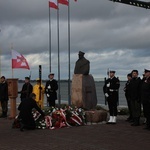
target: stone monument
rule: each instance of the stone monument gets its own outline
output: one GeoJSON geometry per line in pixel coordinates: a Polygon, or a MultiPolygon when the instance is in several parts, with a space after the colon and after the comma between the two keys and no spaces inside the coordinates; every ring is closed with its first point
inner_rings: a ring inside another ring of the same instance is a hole
{"type": "Polygon", "coordinates": [[[79,58],[76,62],[75,66],[74,73],[72,81],[72,94],[71,96],[72,104],[78,107],[81,107],[87,110],[94,109],[96,109],[95,108],[97,104],[97,100],[95,84],[94,80],[92,76],[93,75],[89,75],[90,66],[90,62],[84,56],[85,53],[80,51],[79,50],[79,55],[78,53],[79,58]]]}

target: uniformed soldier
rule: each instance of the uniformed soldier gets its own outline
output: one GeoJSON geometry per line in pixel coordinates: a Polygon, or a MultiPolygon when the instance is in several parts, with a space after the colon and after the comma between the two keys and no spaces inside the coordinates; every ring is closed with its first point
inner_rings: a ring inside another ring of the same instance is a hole
{"type": "Polygon", "coordinates": [[[46,83],[45,87],[45,91],[47,99],[47,103],[48,102],[50,107],[53,107],[51,106],[55,107],[55,101],[57,98],[57,92],[56,91],[58,90],[58,86],[57,82],[54,78],[54,73],[51,73],[48,75],[49,79],[46,83]]]}
{"type": "Polygon", "coordinates": [[[104,85],[103,89],[105,96],[107,99],[109,110],[110,118],[108,122],[106,123],[110,124],[114,124],[116,123],[117,115],[118,109],[117,111],[118,99],[119,101],[118,96],[118,91],[120,86],[120,82],[118,78],[115,77],[115,71],[110,71],[109,74],[110,78],[107,79],[104,85]]]}
{"type": "Polygon", "coordinates": [[[144,115],[146,119],[146,127],[144,129],[150,130],[150,70],[145,69],[144,73],[145,75],[145,81],[144,79],[142,83],[141,94],[141,100],[143,105],[143,109],[144,115]]]}
{"type": "Polygon", "coordinates": [[[140,124],[141,107],[141,85],[142,81],[141,80],[139,76],[138,78],[138,70],[133,70],[132,73],[132,78],[129,85],[129,88],[131,100],[131,108],[133,120],[133,123],[130,125],[135,126],[139,126],[140,124]]]}

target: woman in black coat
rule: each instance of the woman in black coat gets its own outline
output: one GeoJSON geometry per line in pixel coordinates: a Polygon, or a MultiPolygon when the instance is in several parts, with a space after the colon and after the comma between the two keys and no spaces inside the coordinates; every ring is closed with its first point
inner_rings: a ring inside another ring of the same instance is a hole
{"type": "Polygon", "coordinates": [[[39,105],[37,105],[35,100],[36,96],[34,93],[31,93],[29,98],[21,102],[18,108],[19,112],[20,110],[19,117],[21,120],[21,126],[20,130],[23,131],[24,127],[26,129],[35,129],[36,127],[36,125],[33,117],[32,110],[34,108],[44,117],[45,115],[42,110],[37,106],[39,105]]]}

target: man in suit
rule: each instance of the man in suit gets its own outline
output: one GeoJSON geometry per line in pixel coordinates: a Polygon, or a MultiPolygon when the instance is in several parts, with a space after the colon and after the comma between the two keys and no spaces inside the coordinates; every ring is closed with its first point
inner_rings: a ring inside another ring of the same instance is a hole
{"type": "Polygon", "coordinates": [[[139,76],[138,78],[138,70],[133,70],[132,73],[132,78],[129,85],[130,99],[131,97],[130,101],[133,120],[133,124],[132,122],[131,126],[139,126],[140,124],[141,107],[141,86],[142,82],[140,78],[139,76]]]}
{"type": "Polygon", "coordinates": [[[133,120],[131,106],[131,102],[129,101],[131,101],[129,88],[130,82],[132,78],[132,74],[130,73],[128,74],[127,75],[127,81],[124,88],[125,95],[127,102],[127,104],[129,112],[129,116],[126,121],[132,122],[133,120]]]}

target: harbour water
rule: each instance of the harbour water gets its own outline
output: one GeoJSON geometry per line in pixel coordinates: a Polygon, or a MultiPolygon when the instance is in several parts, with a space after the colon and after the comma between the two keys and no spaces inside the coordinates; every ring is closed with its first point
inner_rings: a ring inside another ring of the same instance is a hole
{"type": "MultiPolygon", "coordinates": [[[[96,81],[95,84],[96,88],[97,98],[98,104],[103,105],[105,105],[105,99],[104,95],[103,90],[104,81],[96,81]]],[[[64,81],[61,81],[60,84],[60,97],[61,103],[68,103],[69,96],[68,95],[68,82],[64,81]]],[[[121,81],[120,83],[119,96],[119,106],[127,106],[127,104],[124,93],[123,89],[125,85],[126,82],[125,81],[121,81]]],[[[18,91],[20,91],[22,87],[22,85],[25,83],[18,83],[18,91]]],[[[20,101],[20,94],[18,94],[17,101],[18,104],[20,101]]],[[[30,84],[35,85],[36,82],[33,82],[30,84]]],[[[46,103],[46,96],[45,98],[45,105],[46,103]]],[[[43,85],[45,85],[45,82],[43,82],[43,85]]]]}

